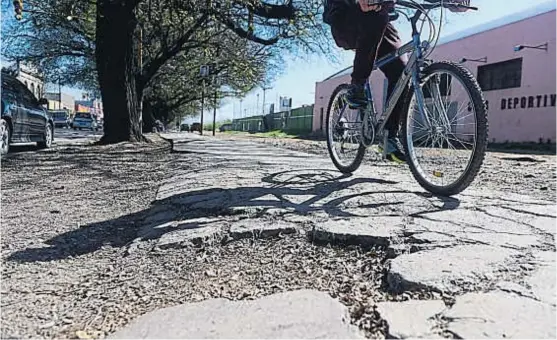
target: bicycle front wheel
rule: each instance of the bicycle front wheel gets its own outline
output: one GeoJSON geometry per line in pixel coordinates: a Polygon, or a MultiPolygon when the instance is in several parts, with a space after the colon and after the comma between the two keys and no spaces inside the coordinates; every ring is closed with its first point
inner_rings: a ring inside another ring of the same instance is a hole
{"type": "Polygon", "coordinates": [[[422,106],[418,102],[415,89],[411,89],[406,101],[406,115],[403,120],[404,147],[407,155],[408,164],[414,177],[423,188],[434,194],[445,196],[455,195],[466,189],[476,177],[484,160],[488,137],[487,107],[481,90],[473,75],[462,66],[451,62],[437,62],[424,69],[420,86],[424,101],[422,106]]]}
{"type": "Polygon", "coordinates": [[[328,108],[326,120],[327,138],[327,145],[330,156],[336,168],[343,173],[351,173],[357,170],[361,164],[365,155],[366,148],[360,141],[362,122],[359,110],[350,109],[345,97],[350,85],[343,84],[336,88],[331,97],[328,108]]]}

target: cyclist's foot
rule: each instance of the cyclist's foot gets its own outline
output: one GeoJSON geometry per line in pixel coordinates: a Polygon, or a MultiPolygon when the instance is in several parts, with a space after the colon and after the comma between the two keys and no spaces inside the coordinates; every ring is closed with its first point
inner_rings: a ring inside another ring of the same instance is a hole
{"type": "Polygon", "coordinates": [[[363,107],[367,105],[367,99],[365,93],[364,86],[362,85],[352,84],[346,95],[346,99],[351,109],[355,109],[363,107]]]}
{"type": "MultiPolygon", "coordinates": [[[[387,142],[387,151],[386,156],[387,160],[398,163],[406,163],[406,156],[402,150],[400,148],[400,143],[398,142],[398,138],[389,138],[387,142]]],[[[379,152],[383,154],[383,147],[381,144],[379,147],[379,152]]]]}

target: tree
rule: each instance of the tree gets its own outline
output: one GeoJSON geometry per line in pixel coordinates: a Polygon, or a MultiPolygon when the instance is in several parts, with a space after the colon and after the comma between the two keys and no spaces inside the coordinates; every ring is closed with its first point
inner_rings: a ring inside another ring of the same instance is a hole
{"type": "MultiPolygon", "coordinates": [[[[144,125],[150,125],[145,119],[151,120],[158,119],[165,121],[173,119],[171,113],[180,112],[185,105],[195,101],[200,101],[203,89],[206,94],[206,108],[218,104],[211,102],[216,90],[218,94],[218,100],[241,93],[246,93],[250,91],[269,75],[268,69],[272,62],[277,59],[272,50],[248,41],[237,41],[233,33],[225,31],[219,38],[209,42],[206,49],[194,49],[182,52],[175,58],[167,63],[154,77],[145,92],[145,104],[149,103],[153,117],[144,117],[144,125]],[[211,79],[207,79],[205,85],[199,74],[200,67],[209,61],[214,65],[212,72],[219,81],[218,85],[211,79]]],[[[278,69],[277,65],[274,69],[278,69]]]]}
{"type": "Polygon", "coordinates": [[[3,41],[2,48],[2,54],[6,59],[23,61],[41,70],[47,81],[59,83],[63,85],[74,86],[90,91],[98,90],[95,62],[92,57],[94,54],[95,24],[94,20],[95,8],[94,4],[86,1],[73,2],[63,1],[26,0],[23,21],[2,20],[3,41]]]}
{"type": "Polygon", "coordinates": [[[316,40],[302,38],[318,38],[322,27],[317,19],[320,3],[297,0],[297,8],[292,0],[284,4],[270,4],[255,0],[230,0],[223,3],[208,1],[175,1],[107,0],[97,0],[96,57],[99,81],[102,92],[107,126],[112,127],[105,132],[105,142],[114,142],[129,140],[141,140],[140,117],[140,103],[142,99],[142,90],[163,65],[183,50],[199,30],[206,29],[211,22],[214,34],[224,27],[242,38],[264,45],[274,45],[287,47],[287,41],[297,38],[304,48],[320,48],[321,44],[312,44],[316,40]],[[173,44],[168,46],[163,39],[161,53],[148,65],[144,65],[138,73],[138,53],[136,35],[138,28],[138,11],[141,12],[141,5],[157,4],[165,6],[161,10],[169,10],[177,16],[188,18],[189,29],[172,32],[173,44]]]}
{"type": "MultiPolygon", "coordinates": [[[[275,57],[280,54],[271,52],[286,49],[291,51],[320,50],[328,44],[321,44],[326,37],[318,17],[321,2],[289,1],[283,4],[268,4],[259,0],[230,0],[214,3],[210,0],[107,0],[72,1],[68,0],[28,0],[25,7],[31,12],[24,13],[24,26],[19,26],[20,36],[15,38],[17,49],[12,45],[7,49],[18,53],[2,53],[13,58],[25,57],[54,72],[65,73],[65,84],[94,87],[98,81],[103,99],[105,118],[105,134],[102,141],[109,143],[127,140],[143,140],[141,132],[142,103],[144,94],[153,99],[152,83],[165,84],[173,81],[172,77],[162,75],[186,53],[211,46],[215,38],[224,34],[233,35],[257,45],[269,47],[265,53],[275,57]],[[97,77],[91,76],[91,69],[96,69],[97,77]]],[[[226,73],[232,77],[234,68],[241,69],[238,65],[229,65],[226,73]]],[[[187,100],[177,96],[176,102],[187,100]]],[[[188,72],[186,79],[192,75],[188,72]]]]}

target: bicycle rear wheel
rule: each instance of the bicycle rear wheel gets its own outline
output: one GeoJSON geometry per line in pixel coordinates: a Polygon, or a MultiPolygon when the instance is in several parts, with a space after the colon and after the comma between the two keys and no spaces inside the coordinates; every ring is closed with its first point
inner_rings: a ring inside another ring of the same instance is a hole
{"type": "Polygon", "coordinates": [[[481,90],[474,76],[462,66],[451,62],[437,62],[424,69],[420,87],[424,95],[423,114],[420,114],[420,108],[417,102],[415,90],[411,87],[405,107],[407,114],[403,119],[403,142],[410,169],[414,177],[423,188],[434,194],[445,196],[455,195],[466,189],[476,177],[483,162],[487,146],[488,134],[487,109],[481,90]]]}
{"type": "Polygon", "coordinates": [[[328,108],[326,120],[327,138],[327,145],[330,156],[336,168],[343,173],[351,173],[357,170],[361,164],[365,155],[366,147],[361,144],[361,132],[362,122],[359,110],[350,109],[345,98],[350,85],[342,84],[336,88],[331,97],[328,108]]]}

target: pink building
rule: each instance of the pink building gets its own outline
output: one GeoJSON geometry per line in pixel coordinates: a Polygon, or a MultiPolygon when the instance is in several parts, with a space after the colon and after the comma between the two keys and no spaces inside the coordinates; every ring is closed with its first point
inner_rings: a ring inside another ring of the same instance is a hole
{"type": "MultiPolygon", "coordinates": [[[[519,142],[556,140],[556,3],[547,3],[527,11],[498,20],[441,39],[431,58],[435,60],[450,60],[463,63],[477,78],[482,88],[489,107],[489,138],[491,142],[519,142]],[[526,48],[515,52],[514,47],[518,45],[539,46],[543,49],[526,48]]],[[[326,124],[326,110],[332,91],[340,84],[350,82],[351,66],[316,84],[313,127],[313,131],[324,131],[326,124]]],[[[379,70],[373,73],[371,79],[372,88],[378,109],[382,109],[387,85],[384,77],[379,70]]]]}

